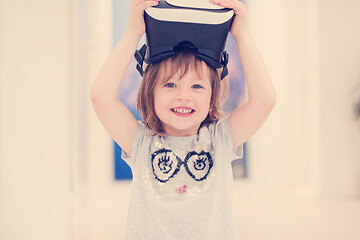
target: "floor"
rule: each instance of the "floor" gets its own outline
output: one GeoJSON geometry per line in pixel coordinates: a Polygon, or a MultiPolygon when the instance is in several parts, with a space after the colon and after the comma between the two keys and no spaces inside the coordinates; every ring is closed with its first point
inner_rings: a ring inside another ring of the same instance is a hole
{"type": "MultiPolygon", "coordinates": [[[[245,240],[290,240],[360,240],[360,199],[331,199],[318,199],[311,197],[304,191],[296,191],[279,193],[269,192],[262,190],[255,190],[243,181],[236,181],[234,193],[238,211],[241,237],[245,240]]],[[[84,240],[124,240],[127,208],[126,207],[129,200],[131,186],[129,182],[119,182],[109,189],[104,189],[89,198],[91,201],[84,202],[79,213],[78,220],[78,230],[79,239],[84,240]]]]}

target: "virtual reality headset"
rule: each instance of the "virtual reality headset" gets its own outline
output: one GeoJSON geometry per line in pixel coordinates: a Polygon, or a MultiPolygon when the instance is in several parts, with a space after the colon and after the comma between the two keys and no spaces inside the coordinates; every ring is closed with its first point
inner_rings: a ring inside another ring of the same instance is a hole
{"type": "Polygon", "coordinates": [[[212,67],[218,69],[222,67],[221,80],[228,74],[227,66],[229,54],[224,50],[226,42],[234,16],[233,10],[214,5],[207,0],[160,0],[157,6],[148,8],[144,12],[144,17],[146,28],[146,42],[141,49],[136,51],[135,58],[138,63],[136,68],[143,77],[143,62],[150,64],[154,63],[175,55],[179,46],[188,46],[195,49],[196,56],[212,67]]]}

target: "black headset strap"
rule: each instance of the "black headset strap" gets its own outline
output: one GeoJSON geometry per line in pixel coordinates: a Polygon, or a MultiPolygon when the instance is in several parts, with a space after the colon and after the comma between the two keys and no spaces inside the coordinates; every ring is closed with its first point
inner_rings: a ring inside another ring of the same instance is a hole
{"type": "Polygon", "coordinates": [[[228,74],[228,70],[227,66],[229,57],[229,54],[225,51],[223,51],[221,55],[221,63],[223,66],[223,67],[221,75],[221,80],[225,78],[228,74]]]}
{"type": "MultiPolygon", "coordinates": [[[[142,77],[144,73],[143,66],[143,61],[144,63],[147,47],[145,43],[141,48],[140,50],[136,50],[134,56],[137,62],[137,64],[136,68],[142,77]]],[[[228,72],[227,63],[228,65],[229,54],[225,51],[224,50],[221,54],[220,64],[221,64],[223,68],[222,71],[221,76],[221,80],[227,76],[228,72]]],[[[172,52],[175,53],[175,51],[172,52]]]]}
{"type": "Polygon", "coordinates": [[[145,43],[141,48],[140,50],[136,50],[135,55],[134,53],[135,60],[136,58],[137,64],[136,69],[138,70],[141,76],[143,76],[144,71],[143,70],[143,64],[146,52],[147,47],[145,43]]]}

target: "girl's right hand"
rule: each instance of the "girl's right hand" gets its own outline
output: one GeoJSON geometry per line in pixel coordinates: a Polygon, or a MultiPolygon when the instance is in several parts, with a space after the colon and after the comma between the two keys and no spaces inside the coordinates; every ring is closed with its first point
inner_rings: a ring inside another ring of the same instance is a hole
{"type": "Polygon", "coordinates": [[[248,34],[247,17],[247,8],[243,1],[237,0],[208,0],[211,2],[216,5],[218,5],[225,8],[231,8],[234,10],[235,16],[230,31],[233,36],[237,39],[248,34]]]}
{"type": "Polygon", "coordinates": [[[144,10],[150,7],[155,6],[158,4],[159,0],[133,0],[130,5],[129,12],[129,22],[127,31],[132,32],[130,33],[134,34],[140,39],[143,34],[144,34],[145,30],[144,14],[144,10]]]}

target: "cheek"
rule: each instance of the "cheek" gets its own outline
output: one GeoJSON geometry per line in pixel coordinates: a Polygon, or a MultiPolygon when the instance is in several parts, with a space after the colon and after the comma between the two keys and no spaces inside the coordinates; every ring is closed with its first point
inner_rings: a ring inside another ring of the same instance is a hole
{"type": "Polygon", "coordinates": [[[164,109],[167,105],[167,98],[162,94],[158,92],[158,93],[154,95],[154,108],[156,113],[162,109],[164,109]]]}
{"type": "Polygon", "coordinates": [[[156,114],[157,114],[159,107],[159,103],[162,102],[158,100],[160,99],[156,96],[154,96],[154,109],[156,114]]]}
{"type": "Polygon", "coordinates": [[[208,108],[212,107],[211,106],[211,96],[212,98],[211,94],[209,94],[206,96],[206,100],[205,101],[208,108]]]}
{"type": "Polygon", "coordinates": [[[212,102],[213,94],[212,96],[212,91],[210,91],[208,98],[209,110],[212,110],[211,107],[212,109],[212,105],[210,104],[212,104],[211,100],[212,102]]]}
{"type": "Polygon", "coordinates": [[[211,97],[210,95],[209,104],[209,110],[212,110],[212,106],[213,108],[211,101],[211,97]]]}

